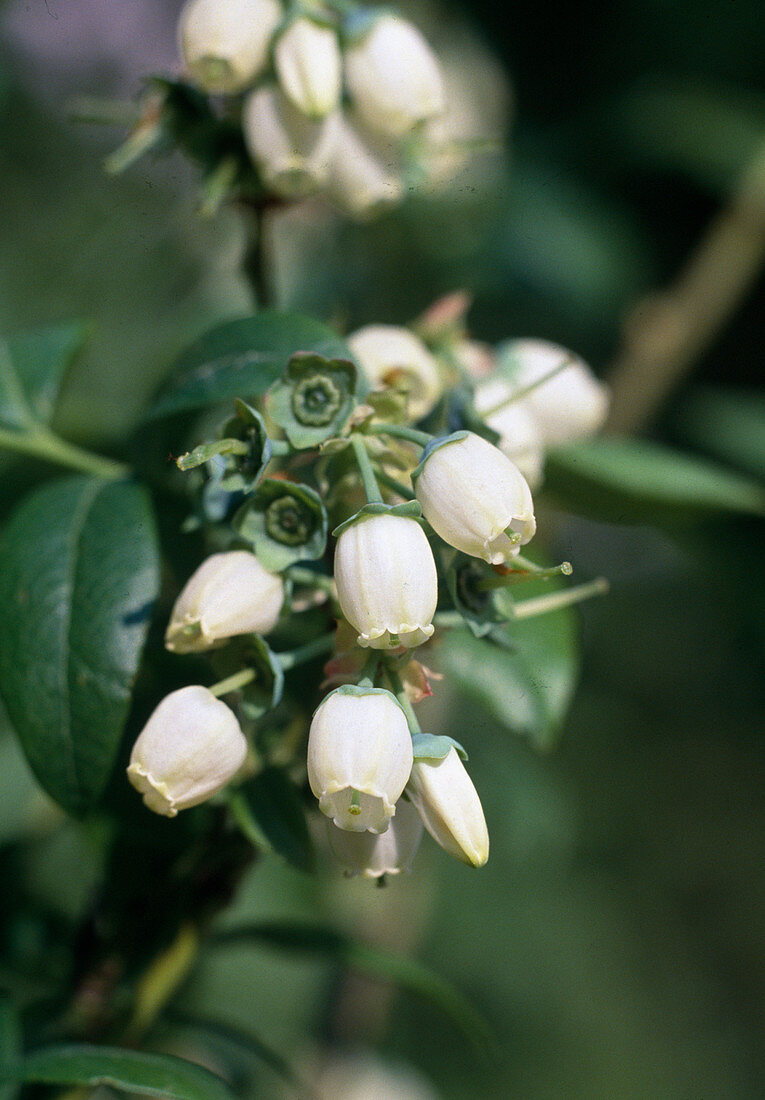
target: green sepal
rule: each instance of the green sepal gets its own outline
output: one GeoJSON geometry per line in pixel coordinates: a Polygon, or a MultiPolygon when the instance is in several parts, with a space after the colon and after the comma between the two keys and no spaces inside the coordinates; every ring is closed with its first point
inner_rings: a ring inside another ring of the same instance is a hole
{"type": "Polygon", "coordinates": [[[471,434],[468,430],[459,430],[447,436],[439,437],[432,440],[425,446],[419,463],[410,476],[414,484],[421,473],[428,458],[434,451],[447,444],[459,441],[465,438],[471,434]]]}
{"type": "Polygon", "coordinates": [[[235,662],[237,670],[243,667],[253,669],[256,674],[254,680],[242,687],[238,707],[243,719],[256,720],[277,706],[282,699],[284,686],[284,674],[278,658],[261,636],[253,634],[243,638],[231,656],[231,662],[235,662]]]}
{"type": "Polygon", "coordinates": [[[417,733],[412,736],[413,754],[415,760],[422,759],[444,759],[454,747],[462,760],[468,760],[468,754],[462,745],[451,737],[444,735],[436,735],[424,733],[417,733]]]}
{"type": "Polygon", "coordinates": [[[357,369],[351,361],[342,359],[329,359],[314,352],[298,352],[291,357],[281,379],[272,385],[266,395],[266,407],[270,416],[285,432],[290,443],[297,449],[310,449],[338,434],[346,423],[356,403],[357,381],[357,369]],[[327,408],[321,408],[321,400],[327,400],[327,408]]]}
{"type": "Polygon", "coordinates": [[[495,570],[482,560],[458,553],[452,559],[446,571],[446,583],[455,608],[462,616],[474,636],[483,637],[487,635],[496,623],[507,621],[497,605],[494,590],[481,591],[476,585],[480,580],[496,576],[495,570]]]}
{"type": "Polygon", "coordinates": [[[232,455],[227,462],[227,471],[221,480],[221,488],[229,492],[251,492],[259,482],[272,456],[273,448],[262,417],[258,411],[240,398],[236,398],[234,404],[236,415],[224,425],[223,432],[226,437],[231,437],[247,444],[249,449],[246,455],[232,455]]]}
{"type": "Polygon", "coordinates": [[[478,435],[494,445],[498,444],[500,440],[500,434],[488,425],[482,415],[475,408],[473,391],[468,386],[461,386],[452,390],[448,396],[446,412],[449,425],[459,425],[466,430],[478,435]]]}
{"type": "Polygon", "coordinates": [[[399,701],[393,693],[384,688],[368,687],[356,684],[345,684],[335,689],[326,696],[324,701],[334,695],[341,695],[359,697],[370,695],[382,695],[386,696],[392,700],[406,716],[404,709],[399,701]]]}
{"type": "Polygon", "coordinates": [[[340,31],[343,48],[348,48],[360,44],[371,31],[380,17],[392,9],[376,6],[355,6],[344,15],[340,31]]]}
{"type": "Polygon", "coordinates": [[[368,516],[388,514],[396,516],[401,516],[418,520],[422,518],[422,510],[418,501],[412,500],[395,505],[387,504],[383,502],[372,502],[365,505],[357,512],[335,528],[332,532],[333,537],[337,537],[350,526],[368,516]]]}
{"type": "Polygon", "coordinates": [[[267,569],[278,572],[301,560],[316,560],[322,556],[326,546],[328,527],[327,513],[320,496],[310,487],[280,479],[269,479],[262,481],[253,494],[242,506],[233,518],[233,526],[240,537],[251,545],[255,554],[267,569]],[[277,530],[280,510],[290,516],[293,522],[304,525],[305,531],[295,530],[293,542],[285,534],[284,540],[274,536],[273,532],[277,530]]]}

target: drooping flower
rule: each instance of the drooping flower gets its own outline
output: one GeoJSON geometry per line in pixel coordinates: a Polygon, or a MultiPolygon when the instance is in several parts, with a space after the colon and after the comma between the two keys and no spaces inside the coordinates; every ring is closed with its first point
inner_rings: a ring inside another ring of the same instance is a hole
{"type": "Polygon", "coordinates": [[[443,83],[438,63],[428,43],[416,27],[398,15],[386,12],[375,19],[371,27],[358,43],[353,44],[345,53],[346,79],[354,106],[365,123],[371,128],[392,137],[401,137],[419,122],[438,114],[444,107],[443,83]]]}
{"type": "Polygon", "coordinates": [[[437,362],[421,339],[407,329],[391,325],[368,325],[348,336],[348,344],[368,379],[375,385],[391,384],[401,377],[409,393],[408,412],[411,420],[419,420],[431,410],[443,391],[443,385],[437,362]]]}
{"type": "Polygon", "coordinates": [[[245,143],[267,186],[283,198],[301,198],[313,193],[326,184],[335,150],[339,113],[333,113],[319,120],[311,120],[297,108],[276,85],[267,85],[252,92],[245,101],[242,118],[245,143]]]}
{"type": "Polygon", "coordinates": [[[283,11],[277,0],[188,0],[181,12],[178,25],[179,50],[195,83],[206,92],[232,94],[242,91],[256,78],[265,67],[272,35],[283,18],[283,11]]]}
{"type": "Polygon", "coordinates": [[[407,516],[387,514],[367,515],[362,514],[340,533],[336,547],[334,570],[340,605],[345,617],[358,632],[358,645],[381,649],[399,646],[414,647],[426,641],[433,633],[432,619],[436,609],[438,594],[437,572],[431,549],[423,529],[416,520],[407,516]]]}
{"type": "Polygon", "coordinates": [[[327,823],[330,848],[349,876],[359,875],[375,879],[408,871],[420,842],[424,826],[419,814],[413,805],[405,799],[400,799],[396,806],[396,813],[385,832],[381,834],[351,832],[338,828],[332,822],[327,823]]]}
{"type": "Polygon", "coordinates": [[[308,750],[308,779],[321,810],[339,828],[355,832],[383,833],[387,828],[410,773],[413,759],[412,743],[406,716],[394,696],[383,689],[357,687],[349,685],[336,690],[326,697],[314,714],[309,733],[308,750]]]}
{"type": "Polygon", "coordinates": [[[280,576],[265,569],[255,555],[243,550],[215,554],[206,559],[187,582],[175,603],[165,637],[166,647],[174,652],[185,653],[205,650],[230,637],[246,633],[268,634],[276,624],[284,601],[284,585],[280,576]]]}
{"type": "Polygon", "coordinates": [[[403,181],[397,162],[398,157],[383,157],[344,113],[338,116],[337,138],[329,168],[329,197],[344,211],[352,217],[361,220],[371,217],[399,201],[403,194],[403,181]]]}
{"type": "Polygon", "coordinates": [[[328,27],[322,26],[304,15],[293,21],[279,37],[274,48],[274,61],[277,77],[284,92],[293,105],[309,118],[320,119],[336,109],[340,102],[342,61],[336,32],[328,27]]]}
{"type": "Polygon", "coordinates": [[[127,773],[131,784],[141,793],[147,808],[165,816],[175,817],[179,811],[203,802],[225,786],[242,766],[247,752],[247,741],[233,712],[204,686],[194,685],[173,692],[164,698],[154,711],[134,744],[127,773]]]}
{"type": "Polygon", "coordinates": [[[443,758],[419,758],[414,761],[407,791],[421,818],[425,827],[438,844],[457,859],[476,867],[482,866],[487,862],[489,853],[489,837],[480,799],[456,749],[452,747],[443,758]]]}
{"type": "Polygon", "coordinates": [[[530,489],[520,470],[498,449],[474,433],[460,432],[435,444],[412,475],[416,495],[426,519],[445,542],[466,554],[481,558],[491,564],[501,564],[510,558],[534,536],[536,526],[530,489]]]}
{"type": "Polygon", "coordinates": [[[475,411],[484,416],[487,425],[499,434],[500,438],[497,446],[519,469],[532,489],[541,483],[544,455],[540,426],[530,407],[522,399],[516,402],[507,399],[512,398],[513,386],[501,377],[495,377],[478,384],[474,394],[475,411]]]}

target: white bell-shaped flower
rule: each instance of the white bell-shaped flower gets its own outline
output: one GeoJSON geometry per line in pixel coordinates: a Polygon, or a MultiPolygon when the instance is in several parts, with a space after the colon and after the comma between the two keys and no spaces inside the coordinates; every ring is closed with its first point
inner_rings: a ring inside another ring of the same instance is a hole
{"type": "Polygon", "coordinates": [[[445,542],[466,554],[480,558],[493,565],[504,563],[534,536],[536,528],[531,492],[525,479],[515,464],[497,448],[475,434],[460,433],[435,446],[412,475],[416,495],[426,519],[445,542]]]}
{"type": "Polygon", "coordinates": [[[348,343],[355,358],[372,384],[378,386],[395,383],[401,377],[409,393],[408,412],[412,420],[419,420],[431,410],[442,393],[443,386],[437,362],[421,339],[407,329],[391,325],[368,325],[348,336],[348,343]]]}
{"type": "Polygon", "coordinates": [[[267,186],[280,196],[287,198],[301,198],[313,193],[326,183],[335,151],[339,113],[331,114],[321,120],[312,120],[295,107],[278,87],[271,85],[256,90],[246,99],[243,110],[243,132],[246,145],[267,186]]]}
{"type": "Polygon", "coordinates": [[[439,65],[428,43],[416,27],[398,15],[386,12],[377,18],[362,40],[349,48],[345,54],[346,79],[353,103],[363,121],[372,129],[393,137],[402,136],[423,120],[438,114],[444,108],[444,90],[439,65]]]}
{"type": "Polygon", "coordinates": [[[403,193],[403,179],[393,156],[384,157],[362,135],[346,116],[341,114],[337,124],[337,138],[329,173],[329,194],[333,201],[350,216],[359,220],[368,219],[401,200],[403,193]]]}
{"type": "Polygon", "coordinates": [[[127,772],[131,784],[141,793],[147,808],[168,817],[175,817],[179,811],[203,802],[225,786],[243,765],[247,751],[247,741],[233,712],[204,686],[194,685],[172,692],[155,709],[135,743],[127,772]]]}
{"type": "Polygon", "coordinates": [[[405,714],[393,695],[381,689],[346,686],[329,694],[315,712],[310,728],[308,746],[308,779],[321,810],[337,827],[354,832],[368,831],[378,834],[386,830],[411,771],[413,756],[411,736],[405,714]]]}
{"type": "Polygon", "coordinates": [[[279,82],[288,99],[304,114],[313,119],[321,119],[339,106],[342,78],[342,60],[336,32],[304,16],[294,20],[279,38],[274,49],[274,63],[279,82]]]}
{"type": "Polygon", "coordinates": [[[188,581],[175,603],[165,638],[166,648],[179,653],[203,651],[230,637],[246,633],[268,634],[276,625],[284,600],[284,585],[281,577],[268,571],[252,553],[241,550],[215,554],[206,559],[188,581]]]}
{"type": "Polygon", "coordinates": [[[570,442],[592,435],[602,427],[609,409],[610,393],[609,388],[598,380],[583,360],[563,347],[546,341],[531,339],[522,339],[505,343],[501,349],[501,359],[506,368],[511,385],[519,391],[539,382],[523,399],[537,420],[543,443],[548,446],[570,442]],[[568,365],[545,381],[540,381],[567,360],[568,365]]]}
{"type": "Polygon", "coordinates": [[[423,829],[422,821],[416,808],[404,798],[396,804],[396,812],[385,832],[381,834],[350,832],[345,829],[340,829],[330,822],[327,823],[330,848],[348,876],[362,876],[375,879],[408,871],[421,840],[423,829]]]}
{"type": "Polygon", "coordinates": [[[425,827],[441,847],[461,861],[479,868],[487,862],[489,854],[489,837],[480,799],[456,749],[452,747],[444,758],[415,759],[407,792],[419,813],[425,827]]]}
{"type": "Polygon", "coordinates": [[[339,602],[345,618],[358,632],[358,645],[382,650],[399,646],[413,647],[421,644],[433,634],[432,619],[437,606],[438,582],[435,561],[425,533],[417,520],[402,515],[363,515],[343,530],[338,538],[335,555],[334,570],[339,602]]]}
{"type": "Polygon", "coordinates": [[[501,435],[497,446],[519,469],[532,489],[541,483],[544,458],[544,452],[539,424],[531,409],[524,400],[512,401],[513,387],[502,377],[494,377],[478,385],[474,394],[474,403],[477,412],[483,416],[488,426],[501,435]]]}
{"type": "Polygon", "coordinates": [[[265,68],[272,36],[284,16],[278,0],[188,0],[181,12],[178,25],[179,48],[184,61],[195,83],[206,92],[232,94],[244,90],[265,68]]]}

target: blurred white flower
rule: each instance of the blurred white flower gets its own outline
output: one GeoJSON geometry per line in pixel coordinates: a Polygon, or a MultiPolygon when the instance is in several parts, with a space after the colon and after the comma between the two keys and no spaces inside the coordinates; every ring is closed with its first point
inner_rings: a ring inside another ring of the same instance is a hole
{"type": "Polygon", "coordinates": [[[310,728],[308,746],[308,776],[311,789],[318,800],[321,811],[330,818],[338,828],[356,832],[384,833],[411,772],[413,756],[411,736],[405,714],[393,695],[381,689],[345,686],[329,694],[315,712],[310,728]]]}
{"type": "Polygon", "coordinates": [[[408,872],[421,839],[423,828],[422,821],[415,807],[405,799],[400,799],[396,806],[396,812],[385,832],[377,835],[368,832],[358,833],[340,829],[330,822],[327,823],[330,848],[349,876],[361,875],[367,878],[374,878],[408,872]]]}
{"type": "Polygon", "coordinates": [[[339,602],[345,618],[359,632],[358,645],[381,649],[400,646],[413,647],[425,642],[433,633],[432,619],[436,609],[438,594],[438,578],[433,554],[423,529],[414,518],[387,514],[362,516],[340,533],[336,546],[334,570],[339,602]]]}
{"type": "Polygon", "coordinates": [[[342,78],[342,60],[336,32],[332,29],[318,24],[309,18],[302,16],[293,21],[278,39],[274,51],[275,68],[281,87],[293,105],[310,118],[321,119],[339,106],[342,78]]]}
{"type": "Polygon", "coordinates": [[[443,391],[443,385],[437,361],[420,338],[406,328],[390,325],[368,325],[348,336],[348,344],[369,381],[375,386],[382,386],[393,383],[401,376],[409,393],[408,408],[410,419],[419,420],[431,410],[443,391]]]}
{"type": "Polygon", "coordinates": [[[312,1076],[311,1083],[317,1100],[438,1100],[439,1094],[430,1082],[411,1066],[381,1060],[378,1055],[364,1050],[354,1053],[334,1054],[329,1058],[323,1058],[312,1076]]]}
{"type": "Polygon", "coordinates": [[[561,346],[545,341],[533,339],[520,339],[507,342],[499,350],[499,358],[510,384],[519,391],[539,381],[567,360],[569,364],[558,373],[534,388],[523,399],[537,420],[543,442],[547,446],[570,442],[592,435],[602,427],[609,409],[610,395],[608,387],[599,381],[582,359],[561,346]]]}
{"type": "Polygon", "coordinates": [[[281,577],[268,571],[252,553],[242,550],[215,554],[206,559],[187,582],[175,603],[165,637],[166,647],[174,652],[185,653],[205,650],[230,637],[246,633],[268,634],[276,624],[284,601],[284,585],[281,577]]]}
{"type": "Polygon", "coordinates": [[[289,101],[278,87],[272,85],[260,88],[248,97],[243,107],[243,127],[245,143],[267,186],[283,198],[301,198],[313,193],[327,183],[338,137],[339,113],[334,113],[321,120],[311,120],[289,101]]]}
{"type": "Polygon", "coordinates": [[[134,744],[127,773],[131,784],[140,792],[147,807],[164,816],[175,817],[179,811],[201,803],[225,786],[242,766],[247,752],[247,742],[232,711],[205,687],[196,685],[177,690],[166,696],[154,711],[134,744]]]}
{"type": "Polygon", "coordinates": [[[414,761],[407,792],[418,811],[426,828],[441,847],[461,861],[476,867],[484,866],[489,857],[489,836],[479,796],[455,748],[451,748],[445,757],[438,759],[418,759],[414,761]]]}
{"type": "Polygon", "coordinates": [[[536,529],[531,493],[527,483],[517,466],[498,449],[474,433],[460,433],[435,446],[412,476],[416,494],[426,519],[445,542],[469,555],[481,558],[491,564],[501,564],[518,552],[520,546],[530,541],[536,529]]]}
{"type": "Polygon", "coordinates": [[[329,173],[329,195],[340,208],[352,217],[361,220],[374,216],[386,207],[399,202],[403,194],[403,181],[394,155],[383,157],[344,114],[338,118],[337,137],[329,173]]]}
{"type": "Polygon", "coordinates": [[[284,16],[278,0],[188,0],[180,14],[178,26],[179,48],[184,61],[195,83],[206,92],[232,94],[244,90],[265,67],[272,36],[284,16]]]}
{"type": "Polygon", "coordinates": [[[400,16],[386,12],[379,16],[358,44],[352,45],[345,53],[346,81],[355,108],[365,123],[373,129],[394,137],[402,136],[419,122],[439,113],[444,107],[443,87],[439,65],[429,45],[419,30],[400,16]]]}
{"type": "Polygon", "coordinates": [[[497,446],[519,468],[532,490],[541,483],[544,458],[541,431],[535,416],[523,399],[516,402],[508,401],[513,392],[513,387],[501,377],[495,377],[478,384],[474,394],[475,410],[483,416],[488,426],[501,435],[497,446]]]}

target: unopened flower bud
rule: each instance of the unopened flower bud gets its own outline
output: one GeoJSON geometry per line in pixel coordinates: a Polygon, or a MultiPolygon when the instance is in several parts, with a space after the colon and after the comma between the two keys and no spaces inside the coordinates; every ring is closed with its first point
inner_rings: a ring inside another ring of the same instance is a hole
{"type": "Polygon", "coordinates": [[[424,531],[415,519],[399,515],[362,515],[341,532],[336,547],[334,569],[340,605],[345,617],[359,633],[358,644],[364,647],[383,649],[400,646],[413,647],[421,644],[433,634],[432,619],[436,609],[438,594],[437,572],[432,552],[424,531]]]}
{"type": "Polygon", "coordinates": [[[247,753],[247,741],[233,712],[205,687],[194,685],[172,692],[155,709],[133,747],[127,774],[132,785],[141,793],[147,808],[165,816],[175,817],[179,811],[203,802],[225,786],[242,766],[247,753]]]}
{"type": "Polygon", "coordinates": [[[405,714],[393,695],[381,689],[346,686],[329,694],[315,712],[310,728],[308,747],[308,776],[311,789],[319,801],[320,810],[340,828],[354,832],[368,831],[378,834],[386,830],[411,771],[413,756],[411,737],[405,714]]]}
{"type": "Polygon", "coordinates": [[[392,137],[402,136],[420,121],[438,114],[444,107],[443,85],[438,63],[426,40],[417,28],[401,17],[387,12],[377,18],[366,35],[345,53],[346,79],[353,102],[361,118],[371,128],[392,137]]]}
{"type": "Polygon", "coordinates": [[[275,86],[266,86],[252,93],[246,100],[243,111],[243,128],[245,143],[267,186],[280,196],[287,198],[302,198],[314,192],[326,183],[336,143],[338,117],[335,113],[317,121],[310,120],[288,100],[282,91],[275,86]]]}
{"type": "Polygon", "coordinates": [[[536,418],[544,445],[550,446],[570,442],[592,435],[601,428],[609,410],[610,396],[609,388],[598,380],[583,360],[561,346],[543,340],[523,339],[509,342],[501,348],[501,358],[506,368],[511,385],[518,391],[539,382],[523,399],[536,418]],[[566,361],[566,366],[547,380],[540,381],[566,361]]]}
{"type": "Polygon", "coordinates": [[[243,91],[265,68],[271,37],[284,16],[278,0],[188,0],[181,12],[178,29],[180,51],[195,83],[206,92],[232,94],[243,91]]]}
{"type": "Polygon", "coordinates": [[[354,218],[361,220],[371,217],[401,200],[403,193],[402,177],[397,167],[392,165],[390,157],[384,159],[362,136],[356,128],[343,116],[339,116],[337,128],[337,139],[330,168],[329,184],[331,197],[341,209],[354,218]]]}
{"type": "Polygon", "coordinates": [[[440,846],[458,859],[475,867],[483,866],[488,861],[489,849],[488,830],[478,794],[455,748],[451,748],[444,758],[415,760],[407,790],[408,794],[418,811],[427,830],[440,846]]]}
{"type": "Polygon", "coordinates": [[[505,379],[495,377],[480,384],[475,390],[474,401],[476,411],[484,416],[487,425],[499,434],[500,438],[497,446],[519,469],[532,489],[541,483],[544,455],[540,428],[535,416],[524,400],[512,401],[513,388],[505,379]]]}
{"type": "Polygon", "coordinates": [[[359,875],[374,879],[409,871],[411,864],[420,842],[423,830],[422,820],[414,806],[405,799],[400,799],[396,806],[396,812],[385,832],[381,834],[350,832],[327,822],[330,847],[337,860],[342,864],[348,877],[359,875]]]}
{"type": "Polygon", "coordinates": [[[400,379],[408,391],[408,412],[411,420],[419,420],[431,410],[441,394],[443,387],[437,363],[423,342],[415,335],[405,328],[389,325],[369,325],[358,330],[348,337],[348,344],[371,384],[378,386],[394,384],[400,379]]]}
{"type": "Polygon", "coordinates": [[[166,647],[174,652],[185,653],[205,650],[230,637],[247,633],[268,634],[276,625],[284,599],[284,585],[281,577],[266,570],[254,554],[242,550],[215,554],[205,560],[188,581],[175,603],[165,638],[166,647]]]}
{"type": "Polygon", "coordinates": [[[504,563],[534,536],[536,526],[530,489],[519,469],[497,448],[473,433],[465,432],[437,443],[412,475],[416,495],[426,519],[445,542],[471,556],[478,557],[494,565],[504,563]]]}
{"type": "Polygon", "coordinates": [[[281,86],[289,100],[304,114],[313,119],[323,118],[337,107],[340,101],[342,60],[336,32],[330,28],[321,26],[309,18],[301,17],[292,22],[279,38],[274,50],[275,69],[281,86]]]}

